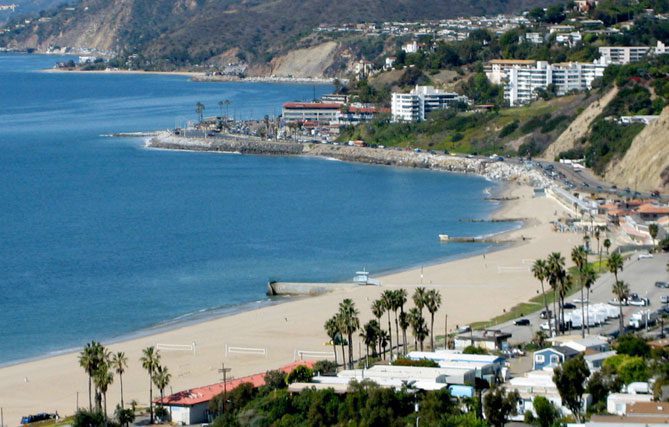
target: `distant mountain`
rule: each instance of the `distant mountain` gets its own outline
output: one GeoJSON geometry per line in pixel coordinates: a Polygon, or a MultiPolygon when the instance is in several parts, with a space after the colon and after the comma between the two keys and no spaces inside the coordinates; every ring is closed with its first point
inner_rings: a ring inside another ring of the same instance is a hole
{"type": "Polygon", "coordinates": [[[13,4],[18,6],[13,10],[0,11],[0,24],[4,23],[13,18],[20,16],[37,14],[42,11],[47,11],[67,2],[69,0],[6,0],[0,1],[0,5],[6,5],[13,4]]]}
{"type": "Polygon", "coordinates": [[[52,20],[21,29],[0,39],[0,45],[44,49],[50,45],[81,47],[92,47],[119,52],[135,53],[172,64],[185,65],[231,56],[245,59],[252,63],[267,63],[274,56],[292,50],[300,39],[320,23],[369,22],[392,20],[437,19],[465,16],[515,12],[552,2],[548,0],[312,0],[305,1],[287,0],[80,0],[74,11],[63,9],[53,13],[52,20]]]}

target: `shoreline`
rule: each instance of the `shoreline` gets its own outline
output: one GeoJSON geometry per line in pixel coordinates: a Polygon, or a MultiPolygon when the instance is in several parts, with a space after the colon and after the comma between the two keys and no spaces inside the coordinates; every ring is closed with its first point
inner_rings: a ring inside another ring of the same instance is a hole
{"type": "MultiPolygon", "coordinates": [[[[173,375],[172,386],[175,391],[214,383],[219,380],[216,370],[222,361],[233,368],[233,375],[240,376],[266,371],[291,362],[297,350],[316,351],[331,355],[332,347],[324,344],[327,340],[322,326],[344,297],[353,299],[360,312],[361,325],[372,317],[368,305],[386,289],[404,288],[411,295],[423,276],[425,288],[438,288],[445,301],[436,316],[443,326],[443,316],[448,313],[450,332],[457,326],[491,318],[518,303],[531,299],[538,287],[524,260],[558,250],[564,252],[581,238],[577,235],[554,233],[548,222],[554,218],[554,211],[566,212],[552,199],[532,197],[533,189],[527,186],[509,185],[507,191],[519,196],[518,200],[501,203],[492,216],[511,218],[525,217],[533,219],[520,228],[506,232],[512,236],[528,236],[527,240],[483,254],[469,255],[465,258],[391,272],[378,277],[384,285],[344,289],[309,298],[293,298],[281,303],[257,308],[134,339],[108,344],[111,351],[125,351],[129,360],[128,372],[124,377],[124,389],[126,400],[136,399],[140,404],[148,404],[144,372],[138,361],[143,348],[157,343],[178,344],[197,343],[197,353],[161,350],[162,360],[173,375]],[[228,354],[224,351],[228,345],[267,349],[266,357],[228,354]]],[[[7,396],[3,403],[6,419],[18,421],[21,415],[47,410],[67,414],[74,413],[77,392],[81,393],[80,402],[86,401],[87,377],[79,366],[76,352],[0,367],[0,395],[7,396]]],[[[110,408],[117,404],[119,389],[115,381],[109,389],[110,408]]],[[[435,325],[435,334],[443,335],[443,328],[435,325]]]]}
{"type": "MultiPolygon", "coordinates": [[[[332,84],[337,78],[294,77],[266,76],[251,76],[242,78],[235,76],[209,76],[205,72],[193,71],[157,71],[135,70],[115,69],[91,70],[51,68],[43,69],[36,71],[45,73],[80,74],[135,75],[160,75],[181,76],[190,77],[191,81],[199,83],[265,83],[288,84],[310,84],[325,85],[332,84]]],[[[344,81],[347,79],[339,79],[344,81]]]]}
{"type": "MultiPolygon", "coordinates": [[[[206,308],[165,320],[158,323],[129,332],[105,338],[96,339],[106,345],[115,345],[134,340],[181,329],[247,312],[251,312],[271,306],[284,304],[303,299],[314,298],[310,296],[290,295],[269,297],[223,308],[206,308]]],[[[506,242],[504,243],[479,243],[485,247],[463,253],[437,258],[423,262],[379,271],[374,277],[382,277],[394,275],[421,268],[428,268],[496,252],[508,249],[523,242],[506,242]]],[[[21,359],[0,362],[0,369],[6,368],[27,363],[37,362],[54,357],[76,353],[80,350],[77,347],[49,351],[46,353],[21,359]]],[[[501,231],[481,236],[502,238],[526,227],[528,221],[522,221],[517,226],[501,231]]],[[[514,201],[494,201],[498,204],[484,221],[495,220],[499,213],[504,211],[505,205],[514,201]]],[[[491,193],[500,195],[510,194],[511,190],[508,183],[495,183],[501,187],[491,193]]],[[[337,293],[336,289],[327,293],[337,293]]]]}

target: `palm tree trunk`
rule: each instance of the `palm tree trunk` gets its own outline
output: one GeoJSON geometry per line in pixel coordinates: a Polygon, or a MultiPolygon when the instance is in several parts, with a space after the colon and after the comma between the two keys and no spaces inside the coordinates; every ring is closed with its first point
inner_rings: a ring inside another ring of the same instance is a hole
{"type": "Polygon", "coordinates": [[[622,302],[623,301],[619,301],[619,314],[620,314],[619,318],[619,322],[620,328],[619,337],[623,335],[624,331],[623,311],[622,302]]]}
{"type": "Polygon", "coordinates": [[[120,383],[121,399],[121,408],[124,409],[124,405],[123,390],[123,385],[122,374],[119,374],[120,383]]]}
{"type": "Polygon", "coordinates": [[[152,395],[152,382],[151,373],[149,373],[150,391],[150,395],[149,393],[150,399],[150,423],[153,424],[154,422],[153,402],[152,395]]]}
{"type": "Polygon", "coordinates": [[[406,354],[408,353],[407,344],[407,338],[406,329],[403,329],[403,346],[404,354],[406,354]]]}
{"type": "Polygon", "coordinates": [[[103,393],[104,405],[104,412],[105,426],[107,423],[107,404],[106,393],[103,393]]]}
{"type": "Polygon", "coordinates": [[[349,333],[348,336],[348,341],[349,363],[349,369],[353,369],[353,358],[352,333],[349,333]]]}
{"type": "Polygon", "coordinates": [[[585,301],[583,301],[583,285],[581,282],[581,338],[585,338],[585,326],[588,322],[585,321],[585,301]]]}
{"type": "Polygon", "coordinates": [[[388,312],[388,322],[389,342],[389,357],[391,361],[393,357],[392,335],[391,316],[390,311],[389,309],[388,312]]]}
{"type": "Polygon", "coordinates": [[[587,325],[587,333],[590,334],[589,315],[589,295],[590,293],[589,289],[587,289],[586,294],[586,307],[587,325]]]}
{"type": "Polygon", "coordinates": [[[434,351],[435,350],[434,345],[434,313],[431,313],[431,323],[430,334],[431,346],[431,350],[434,351]]]}
{"type": "Polygon", "coordinates": [[[344,348],[343,337],[341,340],[342,362],[342,366],[346,367],[345,346],[344,348]]]}
{"type": "Polygon", "coordinates": [[[89,373],[88,384],[89,402],[89,411],[92,412],[92,380],[90,375],[89,373]]]}
{"type": "Polygon", "coordinates": [[[557,303],[556,305],[558,298],[557,289],[555,289],[554,292],[553,311],[552,315],[553,316],[549,316],[549,327],[550,325],[550,318],[552,317],[553,318],[554,328],[554,336],[558,336],[558,316],[557,303]]]}
{"type": "Polygon", "coordinates": [[[399,332],[398,315],[396,310],[395,312],[395,317],[396,335],[396,347],[398,347],[398,354],[399,352],[399,332]]]}
{"type": "Polygon", "coordinates": [[[338,365],[337,359],[337,347],[334,337],[332,341],[333,342],[333,346],[334,358],[335,364],[338,365]]]}
{"type": "MultiPolygon", "coordinates": [[[[541,288],[543,297],[545,312],[547,314],[549,310],[548,307],[547,299],[544,288],[544,283],[542,279],[541,284],[541,288]]],[[[550,330],[550,318],[549,320],[549,332],[550,330]]]]}

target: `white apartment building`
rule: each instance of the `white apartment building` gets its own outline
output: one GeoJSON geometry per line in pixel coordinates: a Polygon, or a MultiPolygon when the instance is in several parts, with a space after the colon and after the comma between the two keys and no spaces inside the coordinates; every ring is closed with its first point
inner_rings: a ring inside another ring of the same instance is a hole
{"type": "Polygon", "coordinates": [[[412,122],[425,120],[429,113],[436,110],[441,110],[462,102],[466,103],[469,101],[467,97],[456,93],[446,92],[436,89],[431,86],[417,86],[409,93],[393,93],[391,106],[392,118],[393,122],[412,122]]]}
{"type": "Polygon", "coordinates": [[[402,48],[403,51],[407,53],[416,53],[421,49],[416,41],[412,41],[412,42],[405,44],[402,48]]]}
{"type": "Polygon", "coordinates": [[[550,64],[545,61],[497,61],[491,61],[490,71],[487,75],[491,82],[497,84],[504,84],[504,97],[511,107],[526,104],[537,98],[537,90],[542,89],[547,89],[549,85],[553,85],[558,96],[564,95],[572,91],[579,91],[590,89],[595,78],[603,76],[606,64],[601,61],[596,61],[592,63],[564,63],[550,64]]]}
{"type": "Polygon", "coordinates": [[[617,64],[627,64],[631,62],[639,61],[649,54],[666,54],[667,50],[665,44],[658,40],[656,47],[642,46],[609,46],[599,47],[600,57],[608,63],[617,64]]]}

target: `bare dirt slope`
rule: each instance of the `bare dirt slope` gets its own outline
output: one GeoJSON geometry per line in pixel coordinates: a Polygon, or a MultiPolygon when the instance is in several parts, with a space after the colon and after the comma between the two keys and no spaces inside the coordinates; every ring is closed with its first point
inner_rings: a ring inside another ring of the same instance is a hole
{"type": "Polygon", "coordinates": [[[312,47],[294,50],[272,61],[272,75],[284,77],[321,77],[325,74],[325,70],[333,64],[338,45],[336,42],[329,41],[312,47]]]}
{"type": "Polygon", "coordinates": [[[641,191],[659,190],[665,192],[669,190],[669,107],[665,107],[659,118],[644,129],[637,135],[623,158],[619,162],[610,164],[605,175],[606,179],[619,185],[629,187],[641,191]]]}
{"type": "Polygon", "coordinates": [[[618,91],[617,86],[610,90],[610,91],[600,98],[589,105],[551,145],[544,151],[543,158],[551,161],[561,152],[574,148],[579,139],[586,136],[592,123],[601,113],[608,103],[614,98],[618,91]]]}

